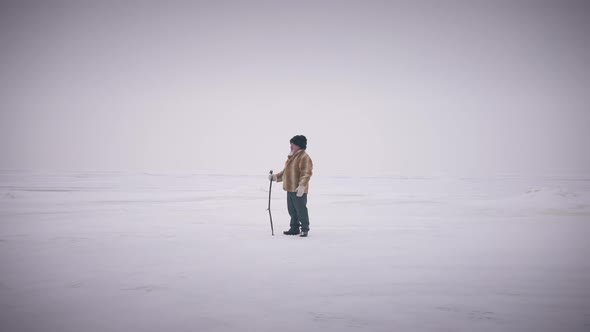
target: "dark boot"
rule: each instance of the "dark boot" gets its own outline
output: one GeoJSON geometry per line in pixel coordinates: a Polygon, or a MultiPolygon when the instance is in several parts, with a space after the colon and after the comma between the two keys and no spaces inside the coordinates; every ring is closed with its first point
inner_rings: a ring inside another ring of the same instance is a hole
{"type": "Polygon", "coordinates": [[[282,234],[289,235],[296,235],[300,233],[299,229],[291,229],[287,231],[282,232],[284,233],[282,234]]]}
{"type": "Polygon", "coordinates": [[[306,231],[302,231],[300,235],[300,237],[307,237],[308,236],[308,232],[306,231]]]}

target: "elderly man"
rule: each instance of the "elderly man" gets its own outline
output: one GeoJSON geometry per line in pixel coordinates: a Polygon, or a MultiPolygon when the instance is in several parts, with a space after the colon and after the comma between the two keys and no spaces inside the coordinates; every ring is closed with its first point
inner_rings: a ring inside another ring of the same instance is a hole
{"type": "Polygon", "coordinates": [[[283,188],[287,193],[288,210],[290,217],[290,230],[282,232],[286,235],[295,235],[300,234],[301,237],[307,237],[309,230],[309,219],[307,205],[307,195],[309,187],[309,182],[312,175],[313,162],[306,152],[307,140],[305,136],[301,135],[296,135],[290,141],[291,151],[286,162],[283,170],[276,174],[268,176],[271,181],[283,182],[283,188]]]}

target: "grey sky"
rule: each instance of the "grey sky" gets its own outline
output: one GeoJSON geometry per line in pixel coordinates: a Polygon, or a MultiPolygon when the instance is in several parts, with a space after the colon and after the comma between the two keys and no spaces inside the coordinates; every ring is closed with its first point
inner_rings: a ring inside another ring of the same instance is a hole
{"type": "Polygon", "coordinates": [[[551,174],[590,173],[590,130],[590,5],[582,1],[149,1],[1,1],[0,8],[0,129],[1,169],[174,171],[213,170],[219,172],[265,173],[281,167],[288,152],[289,139],[297,133],[308,136],[308,151],[316,165],[316,174],[551,174]]]}

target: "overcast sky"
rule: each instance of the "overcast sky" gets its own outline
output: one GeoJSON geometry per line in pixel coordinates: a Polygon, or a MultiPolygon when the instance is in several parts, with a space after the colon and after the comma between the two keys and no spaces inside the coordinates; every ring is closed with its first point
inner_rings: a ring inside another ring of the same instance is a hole
{"type": "Polygon", "coordinates": [[[590,174],[590,6],[587,1],[473,1],[69,1],[1,1],[0,6],[0,169],[190,172],[199,170],[261,174],[281,169],[289,150],[289,139],[296,134],[306,135],[317,175],[365,174],[438,175],[451,174],[590,174]]]}

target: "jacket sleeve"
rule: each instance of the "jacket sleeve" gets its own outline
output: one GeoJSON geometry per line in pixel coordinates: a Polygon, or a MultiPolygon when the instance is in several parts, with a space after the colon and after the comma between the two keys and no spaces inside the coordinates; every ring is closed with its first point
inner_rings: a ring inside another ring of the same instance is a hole
{"type": "Polygon", "coordinates": [[[307,155],[305,159],[304,157],[300,162],[299,166],[300,170],[300,174],[299,181],[298,185],[307,187],[308,184],[313,173],[313,164],[311,158],[310,159],[307,155]]]}
{"type": "Polygon", "coordinates": [[[277,179],[276,182],[282,182],[283,179],[284,169],[280,172],[275,174],[277,179]]]}

